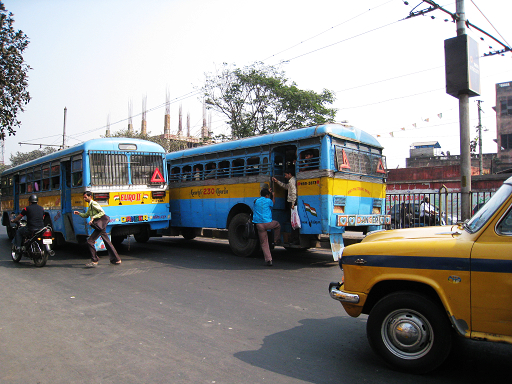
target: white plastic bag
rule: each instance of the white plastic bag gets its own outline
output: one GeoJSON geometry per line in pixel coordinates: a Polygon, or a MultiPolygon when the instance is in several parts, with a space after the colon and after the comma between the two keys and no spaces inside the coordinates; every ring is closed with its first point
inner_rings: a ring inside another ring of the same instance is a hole
{"type": "Polygon", "coordinates": [[[301,228],[301,223],[300,218],[298,212],[297,206],[294,206],[291,210],[291,224],[293,229],[296,229],[301,228]]]}

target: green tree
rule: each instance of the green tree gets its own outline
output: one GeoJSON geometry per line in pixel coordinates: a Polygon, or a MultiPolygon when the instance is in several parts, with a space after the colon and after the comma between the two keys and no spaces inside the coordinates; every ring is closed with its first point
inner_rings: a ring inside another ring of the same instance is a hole
{"type": "Polygon", "coordinates": [[[21,122],[17,118],[18,112],[24,111],[24,107],[30,100],[30,96],[27,90],[28,84],[28,71],[30,68],[24,61],[22,54],[29,43],[28,37],[20,30],[15,31],[13,27],[14,20],[11,13],[6,10],[4,4],[0,0],[0,42],[1,46],[0,57],[0,86],[1,90],[0,109],[0,135],[3,140],[7,131],[9,135],[15,135],[15,128],[20,126],[21,122]]]}
{"type": "Polygon", "coordinates": [[[16,152],[16,154],[11,154],[10,157],[11,166],[13,167],[41,157],[47,155],[56,151],[56,149],[51,147],[45,147],[44,149],[40,149],[34,150],[30,152],[16,152]]]}
{"type": "Polygon", "coordinates": [[[207,107],[227,116],[233,138],[238,138],[298,128],[306,126],[326,123],[334,120],[337,110],[327,107],[335,101],[334,93],[325,89],[319,94],[313,91],[299,89],[295,83],[288,80],[284,73],[271,66],[266,66],[262,63],[256,63],[243,69],[235,68],[224,63],[222,70],[215,74],[206,74],[205,84],[202,89],[207,107]]]}

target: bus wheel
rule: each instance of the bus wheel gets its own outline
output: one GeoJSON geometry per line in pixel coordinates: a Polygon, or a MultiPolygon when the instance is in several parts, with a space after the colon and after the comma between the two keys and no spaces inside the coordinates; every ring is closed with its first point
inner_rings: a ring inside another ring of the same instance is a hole
{"type": "Polygon", "coordinates": [[[181,234],[183,238],[187,240],[191,240],[195,238],[196,236],[196,232],[195,228],[181,228],[181,234]]]}
{"type": "Polygon", "coordinates": [[[112,244],[116,247],[120,246],[123,241],[124,241],[125,237],[126,236],[112,236],[111,239],[112,244]]]}
{"type": "Polygon", "coordinates": [[[228,234],[229,244],[232,251],[238,256],[251,256],[258,252],[259,248],[259,242],[255,239],[248,239],[244,237],[244,233],[245,223],[249,220],[249,215],[246,213],[239,213],[232,219],[229,225],[228,230],[228,234]]]}
{"type": "Polygon", "coordinates": [[[149,235],[146,230],[146,232],[142,233],[140,233],[134,234],[134,237],[137,242],[141,243],[145,243],[149,240],[150,236],[149,235]]]}

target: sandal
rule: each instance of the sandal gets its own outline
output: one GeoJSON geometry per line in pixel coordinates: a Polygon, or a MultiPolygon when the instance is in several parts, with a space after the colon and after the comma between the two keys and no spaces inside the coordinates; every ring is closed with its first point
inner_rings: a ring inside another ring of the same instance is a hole
{"type": "Polygon", "coordinates": [[[98,262],[92,262],[88,263],[84,266],[89,268],[96,267],[98,264],[98,262]]]}
{"type": "Polygon", "coordinates": [[[113,262],[111,260],[111,264],[116,265],[122,264],[120,263],[122,262],[120,259],[119,261],[113,262]]]}

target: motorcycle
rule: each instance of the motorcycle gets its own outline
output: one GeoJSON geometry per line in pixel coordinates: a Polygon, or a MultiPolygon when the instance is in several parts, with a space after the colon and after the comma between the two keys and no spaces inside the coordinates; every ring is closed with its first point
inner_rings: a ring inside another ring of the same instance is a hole
{"type": "MultiPolygon", "coordinates": [[[[53,240],[51,226],[48,225],[32,234],[29,238],[23,238],[22,247],[19,251],[14,244],[12,244],[11,255],[14,262],[17,263],[21,260],[23,256],[32,259],[36,267],[42,267],[46,265],[49,256],[53,256],[55,254],[51,247],[53,240]]],[[[20,227],[26,225],[26,221],[21,221],[18,223],[11,223],[11,227],[15,232],[20,227]]]]}

